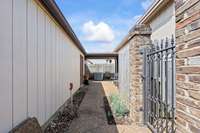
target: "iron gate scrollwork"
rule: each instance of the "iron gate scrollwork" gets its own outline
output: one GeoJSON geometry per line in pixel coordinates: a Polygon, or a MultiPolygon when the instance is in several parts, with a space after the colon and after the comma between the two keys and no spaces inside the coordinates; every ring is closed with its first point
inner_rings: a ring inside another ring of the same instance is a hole
{"type": "Polygon", "coordinates": [[[169,39],[163,40],[158,44],[154,44],[149,48],[145,49],[144,54],[144,86],[144,120],[145,122],[152,131],[158,133],[174,133],[175,131],[175,44],[173,36],[169,41],[169,39]]]}

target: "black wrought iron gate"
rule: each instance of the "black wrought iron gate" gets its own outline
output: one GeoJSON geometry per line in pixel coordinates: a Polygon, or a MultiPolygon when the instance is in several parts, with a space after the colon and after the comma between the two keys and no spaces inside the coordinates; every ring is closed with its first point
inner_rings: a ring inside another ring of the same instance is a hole
{"type": "Polygon", "coordinates": [[[167,39],[159,44],[155,44],[150,47],[152,48],[146,48],[144,51],[144,78],[143,82],[144,90],[144,120],[145,122],[152,131],[156,133],[174,133],[175,131],[175,45],[173,36],[171,40],[167,39]]]}

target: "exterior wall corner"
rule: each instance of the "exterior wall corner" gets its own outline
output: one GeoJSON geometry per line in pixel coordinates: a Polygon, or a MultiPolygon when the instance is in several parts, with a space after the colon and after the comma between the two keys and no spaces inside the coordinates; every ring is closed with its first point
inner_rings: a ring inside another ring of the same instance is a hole
{"type": "Polygon", "coordinates": [[[143,67],[142,69],[143,59],[141,53],[141,48],[145,47],[151,44],[151,38],[150,40],[151,33],[151,29],[149,26],[141,25],[137,25],[133,28],[132,33],[132,37],[130,41],[129,50],[129,57],[130,75],[130,108],[130,115],[134,122],[135,122],[138,124],[143,124],[143,90],[142,79],[143,67]]]}

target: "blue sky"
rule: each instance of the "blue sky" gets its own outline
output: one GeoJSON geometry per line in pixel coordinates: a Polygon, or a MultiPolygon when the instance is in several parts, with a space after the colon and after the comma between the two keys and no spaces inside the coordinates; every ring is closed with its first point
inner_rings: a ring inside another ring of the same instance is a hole
{"type": "Polygon", "coordinates": [[[122,41],[123,37],[127,34],[130,29],[144,12],[149,7],[153,0],[56,0],[56,2],[60,8],[66,18],[72,27],[75,33],[83,45],[87,52],[112,52],[115,47],[122,41]]]}

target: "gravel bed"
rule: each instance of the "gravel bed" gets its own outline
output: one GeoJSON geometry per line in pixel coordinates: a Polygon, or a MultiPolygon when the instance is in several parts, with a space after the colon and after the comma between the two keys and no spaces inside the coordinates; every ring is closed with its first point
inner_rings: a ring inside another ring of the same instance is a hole
{"type": "Polygon", "coordinates": [[[74,118],[78,117],[78,116],[77,112],[80,105],[88,89],[87,87],[83,87],[81,88],[74,94],[73,99],[73,107],[71,104],[69,99],[67,103],[67,104],[62,111],[59,111],[56,116],[55,119],[52,120],[44,131],[44,133],[63,133],[67,132],[68,129],[71,123],[74,118]]]}
{"type": "Polygon", "coordinates": [[[103,99],[104,103],[104,108],[106,115],[108,124],[111,125],[131,125],[133,121],[131,120],[129,116],[119,117],[118,117],[114,114],[112,113],[112,109],[107,98],[108,97],[104,97],[103,99]]]}

